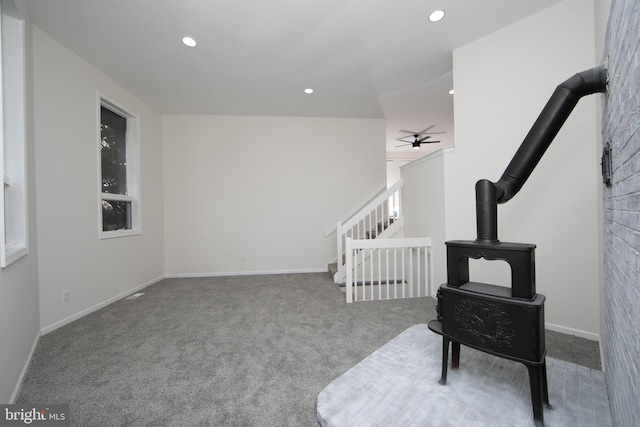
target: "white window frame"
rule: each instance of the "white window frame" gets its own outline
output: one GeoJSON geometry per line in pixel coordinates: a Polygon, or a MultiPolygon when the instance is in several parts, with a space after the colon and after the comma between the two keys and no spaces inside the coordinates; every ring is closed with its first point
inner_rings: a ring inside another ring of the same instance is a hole
{"type": "Polygon", "coordinates": [[[99,238],[103,239],[137,235],[142,233],[141,221],[140,156],[139,118],[128,109],[98,93],[97,100],[97,137],[96,141],[98,166],[97,170],[98,174],[98,216],[99,238]],[[126,143],[127,183],[127,195],[103,193],[102,189],[101,124],[101,107],[105,107],[127,119],[126,143]],[[102,206],[102,200],[122,201],[131,203],[131,229],[123,229],[107,231],[103,231],[102,206]]]}
{"type": "Polygon", "coordinates": [[[0,41],[1,45],[0,66],[0,139],[0,174],[3,178],[3,190],[0,194],[0,268],[4,268],[28,254],[28,227],[26,165],[26,135],[25,56],[25,29],[24,20],[7,14],[6,10],[17,10],[12,0],[3,0],[0,4],[0,41]]]}

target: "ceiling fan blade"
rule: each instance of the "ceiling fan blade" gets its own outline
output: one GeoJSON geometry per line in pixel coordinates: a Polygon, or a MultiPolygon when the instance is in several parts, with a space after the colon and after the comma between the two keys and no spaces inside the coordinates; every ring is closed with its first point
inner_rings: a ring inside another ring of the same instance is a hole
{"type": "Polygon", "coordinates": [[[443,134],[447,133],[443,131],[440,131],[436,132],[426,132],[422,134],[427,134],[431,135],[436,134],[443,134]]]}
{"type": "Polygon", "coordinates": [[[406,144],[404,144],[396,146],[396,148],[402,147],[404,146],[413,145],[410,143],[406,144]]]}
{"type": "Polygon", "coordinates": [[[411,141],[404,139],[409,137],[407,136],[405,137],[398,138],[395,140],[403,142],[411,143],[415,142],[412,140],[411,141]]]}
{"type": "Polygon", "coordinates": [[[435,124],[430,126],[429,126],[424,129],[420,132],[419,133],[420,135],[424,134],[429,130],[436,126],[435,124]]]}
{"type": "Polygon", "coordinates": [[[413,135],[419,134],[418,132],[405,130],[399,130],[399,132],[402,132],[407,133],[413,135]]]}
{"type": "Polygon", "coordinates": [[[442,141],[437,140],[439,141],[425,141],[421,143],[438,143],[442,141]]]}
{"type": "Polygon", "coordinates": [[[417,142],[424,142],[428,139],[432,137],[430,135],[426,135],[428,136],[425,136],[417,140],[417,142]]]}

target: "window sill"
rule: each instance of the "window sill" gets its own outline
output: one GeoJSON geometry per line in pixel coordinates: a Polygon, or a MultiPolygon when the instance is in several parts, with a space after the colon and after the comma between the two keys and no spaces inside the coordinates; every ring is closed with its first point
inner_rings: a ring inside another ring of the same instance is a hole
{"type": "Polygon", "coordinates": [[[100,232],[99,234],[99,238],[102,239],[106,239],[122,237],[138,235],[142,234],[141,230],[113,230],[115,231],[100,232]]]}
{"type": "Polygon", "coordinates": [[[2,261],[2,266],[3,268],[8,266],[14,262],[27,255],[29,251],[26,246],[11,246],[5,248],[4,258],[2,261]]]}

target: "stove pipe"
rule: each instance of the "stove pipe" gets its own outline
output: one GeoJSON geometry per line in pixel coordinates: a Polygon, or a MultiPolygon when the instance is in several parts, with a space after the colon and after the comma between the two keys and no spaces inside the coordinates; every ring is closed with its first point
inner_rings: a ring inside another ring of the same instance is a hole
{"type": "Polygon", "coordinates": [[[477,241],[490,242],[498,242],[497,231],[497,204],[505,203],[515,196],[520,190],[567,119],[581,97],[591,94],[606,92],[607,74],[604,64],[599,66],[576,74],[558,86],[542,111],[498,182],[494,183],[488,180],[480,180],[476,184],[477,241]]]}

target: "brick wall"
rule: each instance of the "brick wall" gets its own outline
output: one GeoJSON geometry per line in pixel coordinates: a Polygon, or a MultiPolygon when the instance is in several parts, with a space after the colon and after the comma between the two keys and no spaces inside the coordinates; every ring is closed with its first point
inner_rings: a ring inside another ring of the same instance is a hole
{"type": "Polygon", "coordinates": [[[612,186],[604,189],[604,324],[604,364],[614,424],[618,426],[638,425],[640,418],[640,157],[640,2],[636,0],[613,0],[607,29],[605,53],[608,62],[609,88],[604,104],[603,119],[603,141],[611,141],[613,174],[612,186]]]}

